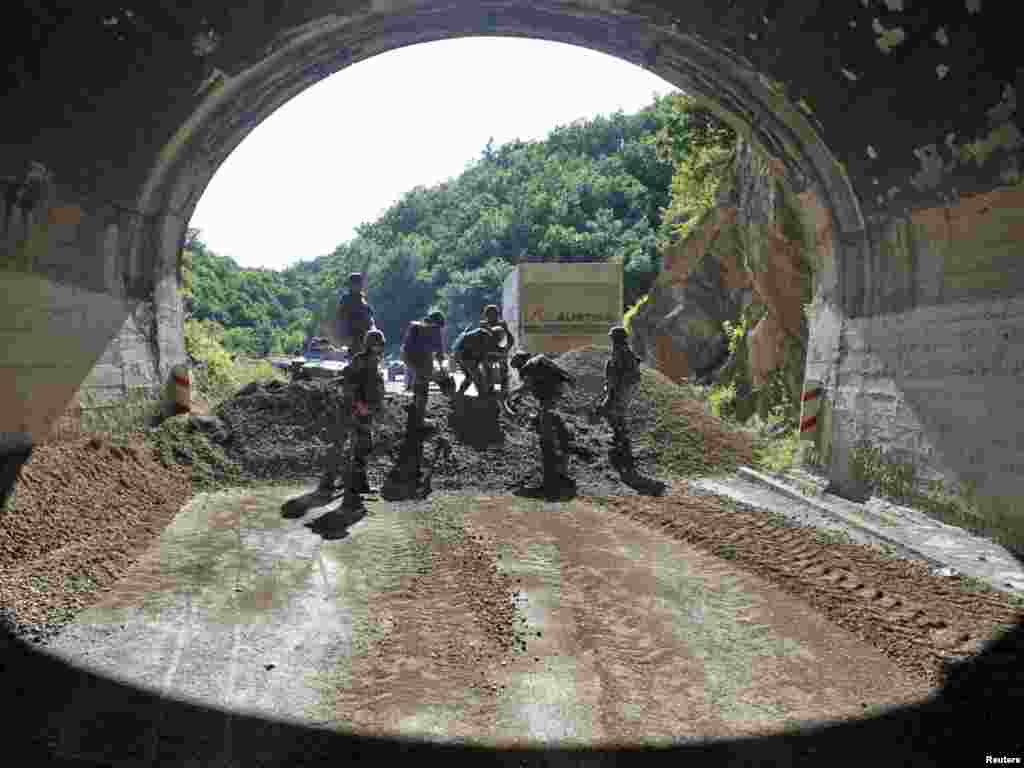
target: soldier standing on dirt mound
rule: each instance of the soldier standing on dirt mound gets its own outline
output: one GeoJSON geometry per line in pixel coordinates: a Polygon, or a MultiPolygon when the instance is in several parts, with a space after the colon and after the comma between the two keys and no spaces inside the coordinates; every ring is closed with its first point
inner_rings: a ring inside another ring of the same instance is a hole
{"type": "Polygon", "coordinates": [[[362,351],[366,332],[376,329],[373,308],[368,304],[364,291],[365,280],[363,273],[350,273],[348,291],[341,296],[337,306],[334,329],[336,346],[348,346],[350,361],[362,351]]]}
{"type": "Polygon", "coordinates": [[[411,383],[414,394],[413,402],[415,428],[421,428],[425,417],[430,382],[434,379],[434,365],[435,359],[439,367],[444,365],[445,357],[444,334],[445,318],[440,312],[435,311],[422,320],[410,323],[402,343],[401,358],[407,367],[407,376],[411,383]]]}
{"type": "Polygon", "coordinates": [[[498,376],[502,402],[508,398],[509,377],[509,356],[515,345],[515,339],[506,321],[500,318],[498,307],[494,305],[488,305],[484,310],[480,326],[489,330],[494,338],[495,351],[491,353],[490,358],[498,365],[498,376]]]}
{"type": "Polygon", "coordinates": [[[623,326],[614,326],[609,333],[612,344],[611,355],[605,366],[605,379],[603,397],[596,412],[606,419],[613,432],[613,445],[610,455],[612,466],[621,472],[630,474],[635,472],[631,443],[626,424],[626,415],[630,402],[641,379],[640,368],[640,359],[632,350],[628,342],[628,333],[623,326]]]}
{"type": "Polygon", "coordinates": [[[474,385],[480,398],[491,395],[493,385],[488,364],[488,355],[492,354],[496,348],[493,335],[488,328],[479,327],[467,331],[460,335],[453,346],[453,358],[466,377],[458,390],[458,395],[464,395],[470,385],[474,385]]]}
{"type": "Polygon", "coordinates": [[[411,322],[402,341],[401,360],[406,364],[414,395],[408,410],[405,435],[397,464],[388,475],[382,493],[384,498],[392,500],[417,497],[423,492],[421,467],[422,461],[425,420],[430,382],[436,380],[444,395],[452,396],[455,382],[442,370],[434,374],[434,361],[441,367],[445,359],[443,330],[445,325],[445,319],[441,313],[435,311],[422,320],[411,322]]]}
{"type": "Polygon", "coordinates": [[[507,411],[512,412],[510,404],[523,392],[531,394],[539,403],[540,409],[537,426],[542,449],[542,461],[545,491],[551,494],[575,489],[575,482],[568,474],[568,434],[564,424],[554,409],[564,392],[565,385],[575,385],[575,379],[553,361],[543,355],[531,355],[526,352],[519,352],[512,356],[511,367],[517,371],[522,381],[509,395],[505,405],[507,411]]]}
{"type": "Polygon", "coordinates": [[[371,492],[367,475],[367,462],[372,449],[372,420],[384,404],[384,381],[379,369],[380,358],[386,342],[382,332],[375,329],[366,333],[363,340],[363,349],[344,370],[341,379],[342,394],[341,409],[336,425],[336,432],[327,465],[327,470],[320,484],[320,491],[333,491],[339,472],[343,473],[345,483],[343,508],[357,508],[362,504],[359,494],[371,492]],[[344,450],[347,443],[348,451],[347,462],[344,450]]]}

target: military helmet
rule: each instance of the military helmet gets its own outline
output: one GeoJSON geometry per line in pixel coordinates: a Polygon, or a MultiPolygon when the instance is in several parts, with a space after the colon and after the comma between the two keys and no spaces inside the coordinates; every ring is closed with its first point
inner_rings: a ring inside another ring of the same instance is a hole
{"type": "Polygon", "coordinates": [[[528,352],[516,352],[511,358],[509,363],[511,367],[518,370],[533,356],[528,352]]]}
{"type": "Polygon", "coordinates": [[[350,274],[348,279],[350,284],[364,281],[364,277],[363,273],[359,272],[354,272],[350,274]]]}
{"type": "Polygon", "coordinates": [[[384,335],[379,329],[372,329],[365,334],[364,341],[364,345],[368,348],[372,346],[382,348],[386,345],[386,340],[384,335]]]}
{"type": "Polygon", "coordinates": [[[499,316],[499,311],[497,306],[492,304],[493,305],[488,305],[484,308],[483,313],[484,316],[487,317],[491,315],[499,316]]]}
{"type": "Polygon", "coordinates": [[[429,314],[426,319],[431,323],[438,326],[445,326],[445,319],[442,313],[438,311],[434,311],[429,314]]]}
{"type": "Polygon", "coordinates": [[[628,333],[624,326],[616,326],[611,328],[608,334],[609,337],[614,340],[624,340],[628,338],[628,333]]]}

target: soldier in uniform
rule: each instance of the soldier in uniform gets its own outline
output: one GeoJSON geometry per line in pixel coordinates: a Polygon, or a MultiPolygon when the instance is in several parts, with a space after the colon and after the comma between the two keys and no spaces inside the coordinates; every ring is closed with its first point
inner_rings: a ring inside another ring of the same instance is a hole
{"type": "Polygon", "coordinates": [[[345,485],[343,507],[350,508],[361,506],[359,494],[370,492],[367,474],[367,462],[372,449],[372,420],[384,404],[384,381],[379,369],[380,358],[385,345],[385,337],[381,331],[374,329],[365,334],[362,345],[364,349],[354,357],[341,376],[341,409],[337,417],[335,438],[328,460],[327,471],[320,484],[321,491],[333,491],[339,474],[343,475],[345,485]]]}
{"type": "Polygon", "coordinates": [[[480,326],[487,329],[492,333],[495,349],[490,355],[490,359],[498,365],[498,382],[500,386],[502,402],[508,398],[509,379],[509,356],[515,345],[515,339],[506,321],[500,318],[498,307],[494,305],[488,305],[484,310],[480,326]]]}
{"type": "Polygon", "coordinates": [[[349,359],[351,360],[362,351],[366,332],[376,328],[373,309],[369,304],[364,293],[365,279],[362,273],[350,273],[348,290],[339,297],[335,321],[335,339],[331,340],[338,346],[347,346],[349,350],[349,359]]]}
{"type": "Polygon", "coordinates": [[[425,415],[430,383],[434,378],[434,361],[441,367],[445,361],[444,331],[445,317],[439,312],[435,311],[422,320],[411,322],[402,343],[401,357],[407,368],[407,381],[411,384],[414,394],[413,406],[415,414],[414,425],[418,430],[422,425],[425,415]]]}
{"type": "Polygon", "coordinates": [[[626,426],[626,415],[629,404],[641,379],[640,368],[640,359],[632,350],[628,342],[628,333],[623,326],[614,326],[609,333],[612,344],[611,355],[605,366],[605,379],[603,397],[596,412],[606,419],[613,432],[613,447],[611,451],[611,463],[616,469],[630,473],[634,471],[631,443],[626,426]]]}
{"type": "Polygon", "coordinates": [[[467,331],[458,338],[453,346],[453,358],[466,377],[458,389],[458,395],[464,395],[471,383],[475,387],[480,398],[490,396],[493,386],[487,357],[495,351],[494,336],[488,328],[479,327],[467,331]]]}
{"type": "Polygon", "coordinates": [[[526,352],[519,352],[512,356],[511,367],[517,371],[522,383],[511,391],[505,405],[507,410],[511,412],[510,404],[522,393],[529,393],[537,400],[540,407],[537,425],[541,445],[545,489],[552,493],[575,488],[575,483],[568,474],[568,433],[561,419],[553,410],[563,395],[566,383],[571,386],[575,384],[574,378],[553,361],[543,355],[532,355],[526,352]]]}

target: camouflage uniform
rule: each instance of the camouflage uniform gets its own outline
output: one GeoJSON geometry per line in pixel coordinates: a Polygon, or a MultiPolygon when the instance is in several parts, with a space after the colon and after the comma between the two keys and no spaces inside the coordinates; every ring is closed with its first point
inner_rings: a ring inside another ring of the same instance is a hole
{"type": "Polygon", "coordinates": [[[480,327],[463,334],[457,341],[452,354],[458,366],[465,375],[465,379],[457,392],[463,395],[471,384],[476,388],[478,395],[482,397],[492,393],[493,383],[490,368],[487,364],[488,355],[492,354],[495,349],[494,339],[489,329],[480,327]]]}
{"type": "Polygon", "coordinates": [[[545,487],[573,484],[568,472],[568,432],[561,418],[554,410],[564,393],[565,384],[574,384],[573,377],[553,361],[542,355],[533,356],[523,362],[524,354],[513,358],[512,366],[517,368],[522,382],[510,395],[516,395],[520,392],[527,392],[537,400],[540,407],[537,423],[538,434],[541,444],[545,487]]]}
{"type": "Polygon", "coordinates": [[[402,351],[402,359],[407,367],[407,375],[411,380],[412,389],[414,394],[413,401],[415,429],[422,427],[425,416],[430,383],[434,376],[434,360],[442,361],[444,357],[443,325],[426,321],[414,321],[410,325],[402,351]],[[416,333],[416,340],[412,341],[409,336],[416,333]]]}
{"type": "Polygon", "coordinates": [[[346,491],[350,493],[368,492],[367,463],[373,446],[372,437],[372,419],[383,405],[385,391],[383,377],[379,370],[379,357],[366,350],[357,354],[345,369],[341,378],[341,395],[338,412],[335,416],[334,433],[327,461],[327,471],[321,483],[321,488],[332,488],[339,474],[344,478],[346,491]],[[354,408],[356,402],[365,402],[369,407],[369,415],[356,414],[354,408]]]}
{"type": "Polygon", "coordinates": [[[613,464],[631,467],[633,458],[631,444],[626,425],[627,410],[640,380],[639,357],[634,354],[628,343],[624,330],[612,336],[613,344],[611,356],[605,365],[605,395],[598,411],[604,416],[612,430],[614,446],[612,453],[613,464]]]}
{"type": "MultiPolygon", "coordinates": [[[[365,292],[351,287],[339,297],[338,312],[346,311],[350,314],[354,322],[352,337],[347,342],[350,360],[363,351],[366,332],[376,328],[373,309],[366,300],[365,292]]],[[[333,341],[340,346],[344,346],[345,339],[341,338],[340,332],[335,330],[339,337],[333,341]]]]}
{"type": "MultiPolygon", "coordinates": [[[[509,354],[515,344],[515,340],[506,322],[502,320],[493,323],[485,319],[480,322],[480,327],[485,328],[491,332],[494,339],[494,349],[489,355],[490,359],[498,365],[498,382],[500,386],[502,397],[507,397],[509,386],[509,354]]],[[[490,373],[490,365],[487,372],[490,373]]]]}

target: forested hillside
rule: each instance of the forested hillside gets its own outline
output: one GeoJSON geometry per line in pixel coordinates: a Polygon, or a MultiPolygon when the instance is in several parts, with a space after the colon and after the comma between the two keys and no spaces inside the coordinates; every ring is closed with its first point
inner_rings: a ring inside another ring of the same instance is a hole
{"type": "Polygon", "coordinates": [[[450,330],[475,321],[483,304],[500,302],[502,280],[518,261],[623,261],[625,274],[625,302],[628,307],[645,294],[660,269],[659,242],[669,236],[673,222],[665,221],[666,209],[687,213],[673,198],[673,177],[695,123],[678,96],[665,96],[633,115],[618,113],[555,128],[544,141],[487,144],[478,159],[456,178],[431,188],[414,187],[376,221],[358,227],[355,238],[338,246],[333,253],[279,271],[242,269],[232,260],[212,253],[193,230],[182,254],[183,289],[190,318],[222,325],[227,349],[252,355],[296,352],[306,336],[317,333],[349,271],[364,271],[368,277],[368,292],[389,343],[397,342],[405,323],[438,308],[448,317],[450,330]]]}

